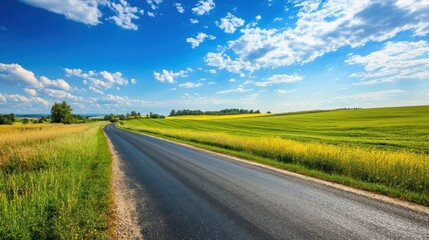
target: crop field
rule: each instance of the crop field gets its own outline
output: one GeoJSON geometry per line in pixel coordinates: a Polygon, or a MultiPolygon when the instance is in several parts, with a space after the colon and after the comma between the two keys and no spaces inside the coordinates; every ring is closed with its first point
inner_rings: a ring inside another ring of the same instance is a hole
{"type": "Polygon", "coordinates": [[[74,125],[52,124],[17,124],[9,126],[0,126],[0,238],[5,239],[82,239],[109,238],[110,234],[109,221],[111,200],[110,195],[110,185],[111,157],[101,128],[103,123],[74,125]]]}
{"type": "Polygon", "coordinates": [[[246,158],[313,176],[373,191],[423,204],[429,206],[429,106],[419,106],[415,107],[406,107],[297,113],[293,114],[281,114],[257,117],[195,120],[191,118],[139,119],[122,122],[119,126],[128,129],[179,140],[210,149],[246,158]]]}

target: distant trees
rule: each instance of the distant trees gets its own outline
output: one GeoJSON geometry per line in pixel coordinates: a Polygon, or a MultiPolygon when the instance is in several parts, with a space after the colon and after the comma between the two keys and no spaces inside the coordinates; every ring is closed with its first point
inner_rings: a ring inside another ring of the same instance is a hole
{"type": "Polygon", "coordinates": [[[24,118],[22,121],[23,124],[27,124],[31,121],[27,118],[24,118]]]}
{"type": "Polygon", "coordinates": [[[258,110],[254,111],[253,109],[249,110],[243,109],[239,109],[233,108],[235,109],[225,109],[218,111],[211,111],[191,110],[187,109],[179,110],[172,110],[171,109],[170,116],[174,116],[193,115],[223,115],[242,114],[254,114],[252,113],[261,114],[260,110],[258,110]]]}
{"type": "Polygon", "coordinates": [[[14,121],[15,123],[15,115],[12,113],[8,114],[0,114],[0,125],[2,125],[9,124],[9,125],[13,124],[14,121]]]}

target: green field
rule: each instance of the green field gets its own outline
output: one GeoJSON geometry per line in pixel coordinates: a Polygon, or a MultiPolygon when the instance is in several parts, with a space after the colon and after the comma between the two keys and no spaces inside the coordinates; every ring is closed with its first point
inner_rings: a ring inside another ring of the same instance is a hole
{"type": "Polygon", "coordinates": [[[124,128],[174,139],[218,151],[258,161],[325,179],[429,205],[429,106],[383,108],[373,109],[324,111],[281,114],[247,118],[203,119],[177,118],[169,119],[137,119],[123,122],[118,125],[124,128]]]}
{"type": "Polygon", "coordinates": [[[0,126],[0,239],[103,239],[111,237],[111,201],[110,192],[111,156],[101,128],[105,123],[97,123],[73,125],[51,124],[19,124],[0,126]]]}

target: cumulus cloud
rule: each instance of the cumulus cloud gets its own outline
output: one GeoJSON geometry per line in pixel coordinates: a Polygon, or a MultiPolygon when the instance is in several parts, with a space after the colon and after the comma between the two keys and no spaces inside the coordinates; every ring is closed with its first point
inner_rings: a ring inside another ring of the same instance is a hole
{"type": "Polygon", "coordinates": [[[163,69],[162,72],[158,73],[159,72],[154,71],[153,75],[155,79],[161,82],[174,83],[175,81],[174,79],[178,77],[187,77],[187,71],[182,70],[178,72],[168,71],[165,69],[163,69]]]}
{"type": "Polygon", "coordinates": [[[212,40],[216,39],[216,37],[212,35],[208,35],[205,33],[200,33],[202,32],[198,33],[196,37],[195,38],[193,37],[186,38],[186,42],[191,44],[191,48],[195,48],[199,46],[202,42],[204,42],[206,38],[212,40]]]}
{"type": "Polygon", "coordinates": [[[51,80],[48,78],[44,76],[41,76],[40,79],[44,87],[52,88],[57,89],[59,89],[67,91],[71,89],[70,85],[63,79],[51,80]]]}
{"type": "Polygon", "coordinates": [[[41,104],[45,106],[46,106],[50,105],[49,101],[39,97],[28,97],[17,94],[1,94],[0,92],[0,103],[13,103],[15,107],[18,106],[22,106],[27,107],[32,106],[35,104],[41,104]]]}
{"type": "Polygon", "coordinates": [[[298,75],[276,74],[278,75],[274,75],[269,78],[264,80],[265,81],[254,82],[254,85],[261,87],[265,87],[277,84],[288,83],[296,82],[299,81],[303,80],[303,77],[298,75]]]}
{"type": "Polygon", "coordinates": [[[73,76],[78,77],[83,79],[83,83],[89,85],[88,89],[96,93],[103,93],[102,89],[103,90],[112,88],[114,86],[127,86],[128,82],[127,78],[123,77],[122,72],[117,72],[111,73],[107,71],[103,71],[99,72],[93,71],[84,72],[80,69],[75,69],[65,68],[66,76],[72,77],[73,76]]]}
{"type": "Polygon", "coordinates": [[[24,90],[28,95],[32,96],[36,96],[37,95],[37,91],[34,89],[24,88],[24,90]]]}
{"type": "Polygon", "coordinates": [[[246,92],[253,91],[253,89],[248,89],[241,87],[240,87],[233,89],[229,89],[221,91],[216,92],[217,94],[221,94],[236,93],[242,93],[246,92]]]}
{"type": "Polygon", "coordinates": [[[181,3],[174,3],[174,5],[179,13],[184,13],[185,11],[185,10],[181,3]]]}
{"type": "Polygon", "coordinates": [[[201,15],[208,14],[211,10],[215,8],[215,4],[213,0],[199,0],[195,7],[193,8],[192,9],[193,13],[197,15],[201,15]]]}
{"type": "Polygon", "coordinates": [[[136,30],[138,30],[138,26],[131,21],[134,19],[139,19],[139,17],[135,14],[139,13],[139,9],[136,7],[132,7],[124,0],[118,0],[120,1],[116,3],[112,2],[108,4],[110,8],[114,11],[116,15],[110,17],[107,19],[111,20],[117,25],[125,29],[136,30]]]}
{"type": "Polygon", "coordinates": [[[102,15],[101,11],[98,8],[98,4],[96,0],[85,0],[87,1],[79,0],[46,0],[42,1],[38,0],[19,0],[27,4],[50,11],[59,14],[64,15],[68,19],[90,25],[96,25],[101,23],[99,19],[102,15]]]}
{"type": "Polygon", "coordinates": [[[162,0],[148,0],[146,1],[150,6],[152,10],[154,10],[158,9],[159,5],[164,1],[162,0]]]}
{"type": "Polygon", "coordinates": [[[132,77],[131,82],[132,84],[136,84],[137,82],[137,80],[133,78],[132,77]]]}
{"type": "MultiPolygon", "coordinates": [[[[338,0],[323,1],[319,0],[312,1],[302,1],[294,6],[299,9],[296,24],[292,27],[281,29],[262,29],[258,27],[249,26],[241,30],[241,36],[237,39],[229,42],[220,52],[222,59],[217,62],[235,64],[234,68],[224,66],[220,63],[219,67],[238,72],[251,69],[274,68],[296,64],[303,64],[311,62],[327,53],[336,51],[342,47],[348,46],[353,48],[365,45],[368,41],[384,41],[395,36],[400,32],[408,31],[418,36],[423,36],[429,33],[429,1],[407,1],[403,0],[391,1],[376,1],[364,0],[360,1],[338,0]],[[229,60],[232,55],[237,56],[235,59],[229,60]],[[240,71],[236,71],[236,67],[240,67],[240,71]]],[[[212,63],[209,59],[215,55],[208,53],[205,62],[212,63]]]]}
{"type": "Polygon", "coordinates": [[[26,86],[39,88],[42,87],[42,83],[38,81],[33,72],[27,70],[18,64],[14,63],[15,64],[6,64],[0,63],[0,81],[3,81],[11,85],[26,86]]]}
{"type": "Polygon", "coordinates": [[[381,50],[373,52],[365,56],[355,55],[351,55],[346,61],[346,63],[360,65],[364,67],[364,72],[354,73],[349,76],[356,77],[362,80],[354,85],[367,85],[406,79],[429,79],[429,44],[423,40],[417,42],[387,42],[381,50]]]}
{"type": "MultiPolygon", "coordinates": [[[[116,1],[110,0],[42,0],[44,1],[36,0],[20,0],[20,1],[33,6],[44,9],[57,14],[63,15],[68,19],[90,25],[97,25],[101,23],[100,19],[103,15],[103,11],[99,11],[101,7],[106,7],[116,15],[106,18],[112,21],[117,25],[125,29],[136,30],[138,29],[137,25],[131,21],[138,19],[137,13],[141,13],[144,11],[138,8],[130,6],[126,0],[120,0],[116,1]]],[[[154,5],[163,1],[158,0],[154,0],[154,5]]]]}
{"type": "Polygon", "coordinates": [[[25,92],[31,95],[36,95],[36,89],[43,89],[48,88],[59,89],[67,91],[71,89],[71,87],[64,79],[51,80],[45,76],[41,76],[39,80],[36,78],[34,73],[30,71],[25,69],[18,64],[6,64],[0,63],[0,81],[3,81],[11,85],[16,86],[24,87],[25,92]]]}
{"type": "Polygon", "coordinates": [[[201,86],[204,84],[200,83],[186,82],[178,85],[181,87],[186,88],[196,88],[201,86]]]}
{"type": "Polygon", "coordinates": [[[190,23],[195,24],[199,23],[199,20],[191,18],[190,21],[190,23]]]}
{"type": "Polygon", "coordinates": [[[216,25],[226,33],[234,33],[238,27],[239,27],[243,26],[245,22],[243,19],[236,17],[230,13],[228,12],[226,17],[222,18],[221,18],[220,22],[216,21],[216,25]]]}

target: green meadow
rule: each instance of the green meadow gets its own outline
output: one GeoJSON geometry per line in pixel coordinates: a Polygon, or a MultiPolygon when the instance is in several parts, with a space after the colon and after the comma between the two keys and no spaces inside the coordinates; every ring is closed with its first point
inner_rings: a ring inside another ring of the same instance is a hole
{"type": "Polygon", "coordinates": [[[207,117],[185,118],[178,117],[163,119],[137,119],[121,122],[118,126],[127,129],[164,137],[188,143],[209,149],[241,157],[316,177],[356,187],[423,204],[429,206],[429,106],[406,107],[304,112],[267,115],[256,117],[225,118],[219,119],[207,117]]]}
{"type": "Polygon", "coordinates": [[[0,126],[0,239],[100,239],[111,238],[112,234],[111,220],[113,216],[110,211],[111,207],[110,187],[111,165],[111,156],[101,128],[105,123],[92,123],[75,125],[53,124],[19,124],[0,126]]]}

